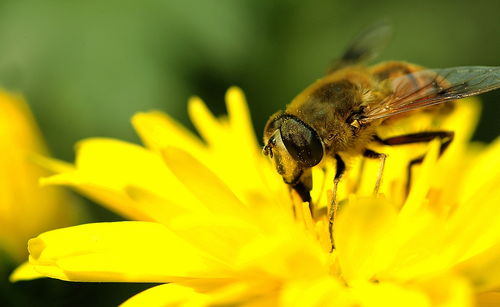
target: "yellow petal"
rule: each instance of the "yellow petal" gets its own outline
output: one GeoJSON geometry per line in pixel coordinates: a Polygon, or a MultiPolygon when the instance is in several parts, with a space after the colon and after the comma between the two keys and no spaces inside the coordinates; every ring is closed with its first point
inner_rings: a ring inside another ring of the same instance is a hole
{"type": "Polygon", "coordinates": [[[30,262],[39,273],[54,278],[73,281],[143,282],[168,282],[182,278],[211,278],[228,276],[224,265],[178,238],[164,226],[156,223],[142,222],[116,222],[114,223],[104,223],[88,224],[46,232],[29,241],[30,262]]]}
{"type": "Polygon", "coordinates": [[[170,222],[169,226],[175,234],[199,249],[207,253],[228,264],[232,264],[236,261],[236,257],[242,248],[257,236],[261,234],[257,228],[248,221],[243,221],[240,219],[236,219],[229,217],[209,214],[203,215],[195,214],[197,215],[186,215],[175,218],[170,222]]]}
{"type": "Polygon", "coordinates": [[[0,89],[0,244],[0,249],[15,261],[20,263],[26,259],[27,254],[26,243],[29,238],[43,231],[72,224],[77,222],[79,210],[77,201],[62,189],[53,187],[49,188],[40,188],[38,182],[39,178],[49,173],[41,167],[33,162],[33,158],[39,155],[47,155],[48,153],[40,132],[27,104],[21,95],[8,93],[0,89]]]}
{"type": "Polygon", "coordinates": [[[223,283],[215,280],[208,281],[203,284],[189,281],[181,283],[184,285],[191,286],[199,292],[210,296],[208,306],[230,306],[253,307],[272,307],[277,306],[280,283],[270,278],[265,278],[253,279],[227,280],[223,283]]]}
{"type": "Polygon", "coordinates": [[[357,297],[359,306],[368,307],[377,307],[381,306],[388,307],[398,307],[402,306],[409,307],[421,307],[432,306],[428,297],[422,292],[417,290],[405,288],[397,284],[387,283],[373,284],[375,283],[367,283],[353,288],[353,294],[357,297]]]}
{"type": "Polygon", "coordinates": [[[172,147],[169,147],[163,150],[163,156],[166,163],[170,169],[177,177],[212,213],[233,216],[248,217],[248,212],[243,204],[234,194],[231,190],[220,178],[204,165],[184,150],[172,147]]]}
{"type": "Polygon", "coordinates": [[[132,185],[125,188],[125,192],[130,199],[134,201],[137,207],[141,208],[141,211],[146,212],[154,220],[170,227],[172,227],[172,221],[183,215],[192,215],[196,214],[205,217],[209,213],[207,209],[201,205],[197,205],[196,203],[176,202],[169,200],[143,188],[132,185]]]}
{"type": "Polygon", "coordinates": [[[188,110],[191,120],[196,128],[203,138],[208,144],[211,147],[223,144],[219,137],[222,134],[224,134],[224,129],[200,98],[194,97],[189,100],[188,105],[188,110]]]}
{"type": "Polygon", "coordinates": [[[419,280],[414,284],[408,285],[413,288],[422,291],[430,301],[432,306],[443,307],[468,307],[473,306],[473,292],[469,283],[466,279],[452,275],[444,275],[440,276],[437,276],[430,278],[419,280]]]}
{"type": "Polygon", "coordinates": [[[140,136],[143,142],[147,147],[157,151],[169,146],[174,146],[182,148],[190,152],[200,154],[206,150],[198,137],[197,137],[184,127],[165,114],[160,112],[151,112],[138,113],[132,117],[132,124],[140,136]]]}
{"type": "MultiPolygon", "coordinates": [[[[219,156],[226,155],[224,159],[227,164],[238,166],[237,168],[232,168],[233,174],[227,173],[233,177],[228,181],[233,181],[237,180],[249,190],[253,190],[252,193],[260,192],[265,195],[276,193],[275,191],[269,191],[269,184],[265,182],[266,172],[270,170],[276,175],[276,173],[268,159],[262,154],[260,146],[256,138],[253,126],[251,122],[250,113],[243,92],[238,87],[231,87],[226,94],[226,104],[228,112],[230,126],[223,141],[228,148],[220,148],[219,156]],[[238,141],[238,146],[234,146],[235,141],[238,141]],[[241,161],[246,161],[246,163],[241,163],[241,161]],[[235,170],[240,172],[233,172],[235,170]]],[[[238,189],[238,185],[234,185],[234,189],[238,189]]]]}
{"type": "Polygon", "coordinates": [[[233,282],[226,284],[219,285],[219,281],[213,281],[206,287],[192,287],[176,284],[167,284],[154,287],[140,293],[125,302],[122,306],[128,307],[131,306],[231,306],[254,307],[270,307],[277,306],[277,296],[278,292],[274,284],[261,284],[249,282],[233,282]]]}
{"type": "MultiPolygon", "coordinates": [[[[225,118],[216,118],[209,110],[200,98],[192,98],[189,102],[188,110],[193,123],[208,144],[208,157],[199,156],[195,153],[190,153],[204,163],[207,167],[216,172],[221,181],[225,183],[243,203],[252,203],[257,199],[267,199],[275,202],[284,195],[276,192],[285,190],[280,177],[273,168],[269,160],[261,154],[258,144],[255,138],[243,95],[237,88],[231,88],[226,95],[226,101],[229,112],[229,121],[225,118]]],[[[178,148],[180,146],[171,146],[178,148]]]]}
{"type": "Polygon", "coordinates": [[[37,152],[42,154],[47,152],[46,146],[43,141],[42,136],[37,126],[34,118],[29,108],[22,95],[10,93],[0,89],[0,139],[2,139],[2,146],[8,145],[21,150],[27,150],[37,152]]]}
{"type": "Polygon", "coordinates": [[[499,137],[483,151],[471,157],[473,160],[473,164],[463,173],[465,185],[464,185],[462,190],[457,191],[459,194],[461,199],[469,199],[483,186],[489,182],[495,181],[496,182],[500,182],[500,161],[498,157],[500,154],[500,137],[499,137]]]}
{"type": "Polygon", "coordinates": [[[264,235],[258,236],[248,243],[240,252],[237,259],[237,266],[240,271],[251,272],[258,275],[271,276],[285,280],[300,278],[316,278],[319,276],[324,276],[328,269],[327,262],[327,255],[318,243],[299,229],[289,228],[287,232],[269,233],[264,235]]]}
{"type": "Polygon", "coordinates": [[[151,221],[156,219],[153,212],[149,212],[130,198],[126,190],[130,186],[135,186],[140,189],[149,191],[173,203],[199,208],[199,203],[193,196],[177,179],[168,169],[159,156],[137,145],[110,139],[101,139],[97,138],[84,140],[78,144],[76,170],[55,175],[42,180],[42,184],[70,185],[89,197],[107,206],[112,210],[130,219],[151,221]]]}
{"type": "Polygon", "coordinates": [[[332,278],[325,277],[321,279],[311,280],[306,279],[288,283],[283,290],[280,299],[281,306],[312,307],[333,306],[340,307],[359,306],[353,296],[349,294],[348,290],[341,285],[338,281],[332,278]]]}
{"type": "Polygon", "coordinates": [[[449,252],[453,251],[457,254],[456,259],[463,260],[471,257],[483,251],[500,242],[500,209],[498,205],[500,202],[500,191],[498,188],[500,184],[500,180],[487,182],[480,188],[476,192],[470,199],[463,199],[452,216],[448,219],[447,234],[442,241],[452,243],[452,245],[447,248],[449,252]]]}
{"type": "Polygon", "coordinates": [[[453,146],[464,146],[471,137],[475,129],[480,118],[480,114],[482,109],[481,102],[477,97],[469,97],[461,100],[454,105],[454,111],[452,115],[444,118],[445,120],[440,128],[443,130],[455,131],[455,137],[449,149],[453,146]]]}
{"type": "Polygon", "coordinates": [[[500,287],[500,243],[497,243],[496,245],[469,259],[458,265],[457,270],[458,272],[467,277],[475,288],[477,292],[482,292],[495,290],[500,287]]]}
{"type": "MultiPolygon", "coordinates": [[[[114,188],[122,188],[127,185],[134,184],[156,192],[161,195],[165,195],[169,188],[176,189],[181,187],[169,173],[160,156],[137,145],[112,139],[98,138],[92,138],[79,142],[77,146],[77,153],[76,166],[78,171],[90,177],[96,183],[114,188]]],[[[177,193],[184,191],[180,188],[177,193]]]]}
{"type": "Polygon", "coordinates": [[[146,212],[133,201],[120,189],[114,189],[110,187],[99,185],[98,183],[94,183],[91,178],[87,178],[78,172],[70,172],[68,173],[58,174],[46,178],[42,178],[40,181],[43,186],[50,185],[66,185],[75,188],[78,192],[99,203],[111,210],[124,217],[131,220],[154,221],[151,214],[146,212]]]}
{"type": "Polygon", "coordinates": [[[237,139],[246,150],[245,151],[252,154],[260,154],[259,146],[255,134],[250,118],[250,114],[244,94],[240,88],[236,87],[231,87],[226,94],[226,103],[230,122],[235,139],[237,139]]]}
{"type": "Polygon", "coordinates": [[[339,262],[342,270],[342,274],[348,283],[360,280],[370,280],[383,264],[390,260],[390,254],[384,249],[386,237],[394,225],[397,216],[394,206],[387,201],[379,198],[367,198],[351,199],[348,204],[342,208],[335,222],[334,231],[334,240],[339,262]]]}
{"type": "Polygon", "coordinates": [[[156,286],[141,292],[132,297],[119,306],[126,307],[140,307],[147,306],[151,307],[178,306],[206,306],[208,302],[206,295],[197,292],[191,288],[175,284],[165,284],[156,286]]]}
{"type": "Polygon", "coordinates": [[[74,165],[71,164],[66,162],[48,157],[41,155],[37,155],[35,154],[31,156],[31,160],[36,164],[53,173],[59,173],[70,172],[75,170],[74,165]]]}
{"type": "Polygon", "coordinates": [[[33,266],[28,263],[30,262],[24,262],[15,269],[10,276],[9,279],[12,282],[42,278],[46,277],[47,276],[41,274],[35,270],[33,266]]]}
{"type": "MultiPolygon", "coordinates": [[[[400,214],[400,219],[407,218],[411,220],[414,215],[426,204],[425,199],[429,189],[433,172],[432,172],[439,154],[439,142],[436,140],[429,145],[429,149],[426,155],[417,175],[416,176],[412,173],[413,178],[415,178],[415,182],[412,186],[409,194],[400,214]]],[[[414,167],[411,171],[415,171],[414,167]]]]}

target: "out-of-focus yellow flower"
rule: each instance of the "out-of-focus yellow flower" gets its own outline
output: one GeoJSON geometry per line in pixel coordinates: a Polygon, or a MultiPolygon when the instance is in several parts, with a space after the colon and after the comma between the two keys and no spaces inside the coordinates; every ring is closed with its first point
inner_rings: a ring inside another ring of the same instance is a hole
{"type": "Polygon", "coordinates": [[[41,188],[38,182],[39,178],[50,174],[29,160],[33,154],[42,155],[47,155],[47,150],[33,117],[22,96],[13,94],[0,90],[0,246],[10,257],[19,262],[27,258],[27,240],[35,235],[47,230],[70,225],[75,222],[75,209],[71,208],[68,193],[57,187],[41,188]]]}
{"type": "MultiPolygon", "coordinates": [[[[252,129],[246,104],[241,91],[232,87],[227,94],[228,118],[214,118],[199,98],[193,98],[188,105],[191,118],[205,142],[200,140],[164,114],[155,112],[137,114],[132,121],[147,148],[111,139],[89,139],[79,143],[76,165],[44,180],[45,184],[69,185],[134,221],[90,224],[46,232],[29,241],[30,265],[41,275],[72,281],[153,282],[165,283],[138,294],[124,304],[130,306],[210,305],[277,306],[467,306],[497,298],[491,291],[500,288],[500,166],[497,158],[500,153],[500,140],[489,146],[467,143],[478,113],[478,101],[461,102],[448,119],[432,120],[424,113],[402,123],[391,130],[381,131],[385,136],[423,129],[452,129],[456,131],[456,139],[442,158],[438,159],[438,143],[378,149],[389,154],[379,196],[371,196],[378,168],[377,163],[356,158],[349,162],[349,168],[339,187],[338,199],[341,207],[334,228],[335,248],[332,252],[325,209],[334,171],[328,164],[326,171],[315,169],[312,197],[317,207],[312,217],[308,204],[297,201],[260,151],[252,129]],[[404,194],[407,163],[420,152],[428,152],[423,165],[415,167],[414,179],[408,199],[404,194]]],[[[15,280],[33,278],[25,267],[14,273],[15,280]]]]}

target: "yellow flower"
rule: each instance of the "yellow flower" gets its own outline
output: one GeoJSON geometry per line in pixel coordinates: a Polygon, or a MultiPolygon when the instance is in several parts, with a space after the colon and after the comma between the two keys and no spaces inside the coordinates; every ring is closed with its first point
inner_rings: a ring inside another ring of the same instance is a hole
{"type": "Polygon", "coordinates": [[[47,155],[47,150],[36,124],[28,107],[21,96],[13,94],[0,90],[0,242],[0,246],[11,258],[17,262],[23,261],[27,257],[26,240],[43,231],[70,225],[75,222],[75,208],[70,208],[69,197],[66,192],[59,188],[53,187],[45,189],[40,188],[38,182],[40,177],[47,176],[48,172],[37,166],[28,158],[34,154],[47,155]]]}
{"type": "MultiPolygon", "coordinates": [[[[30,265],[41,275],[72,281],[155,282],[163,283],[133,297],[124,304],[130,306],[213,305],[273,306],[471,306],[475,303],[498,299],[492,291],[500,287],[500,192],[497,188],[500,181],[500,140],[489,146],[467,143],[479,111],[477,101],[460,102],[451,116],[440,120],[433,120],[423,113],[381,133],[385,136],[411,131],[438,128],[455,130],[457,137],[444,156],[438,159],[438,143],[405,146],[400,148],[373,148],[389,154],[379,196],[371,196],[379,164],[356,157],[349,162],[349,168],[339,187],[340,211],[334,226],[335,248],[332,252],[326,212],[334,170],[328,163],[325,172],[320,168],[314,169],[314,187],[312,195],[316,208],[312,217],[307,203],[300,203],[296,195],[290,193],[267,159],[261,153],[252,128],[243,95],[239,89],[231,88],[226,97],[229,117],[216,119],[197,97],[189,102],[189,114],[204,142],[161,112],[138,113],[132,120],[146,147],[109,139],[89,139],[78,144],[77,163],[44,180],[45,184],[69,185],[133,221],[90,224],[46,232],[29,241],[30,265]],[[420,152],[428,152],[423,165],[415,167],[412,186],[408,198],[404,195],[407,163],[420,152]]],[[[14,275],[17,280],[33,278],[21,267],[14,275]]]]}

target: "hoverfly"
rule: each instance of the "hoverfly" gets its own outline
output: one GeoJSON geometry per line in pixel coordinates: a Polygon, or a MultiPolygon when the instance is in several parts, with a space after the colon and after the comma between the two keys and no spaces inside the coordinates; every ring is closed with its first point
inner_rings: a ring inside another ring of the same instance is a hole
{"type": "MultiPolygon", "coordinates": [[[[271,157],[277,171],[283,178],[284,182],[297,192],[304,202],[311,202],[310,192],[312,188],[311,168],[317,165],[327,156],[336,159],[336,171],[333,188],[334,196],[339,181],[345,171],[345,165],[342,156],[361,154],[368,158],[380,159],[379,175],[374,188],[377,193],[381,181],[386,155],[369,149],[369,145],[374,142],[386,145],[398,145],[431,141],[438,138],[441,142],[440,153],[442,154],[453,140],[454,135],[453,131],[430,131],[404,135],[383,139],[377,135],[376,127],[389,124],[388,119],[410,115],[414,111],[500,88],[500,67],[471,66],[440,69],[426,69],[410,63],[393,61],[368,67],[362,64],[368,59],[374,57],[390,34],[390,26],[383,24],[367,30],[355,39],[336,64],[328,71],[327,75],[315,82],[294,98],[284,111],[280,111],[271,116],[264,129],[264,147],[263,152],[271,157]]],[[[330,224],[334,213],[335,195],[329,208],[330,224]]],[[[423,155],[411,161],[409,166],[423,162],[423,155]]]]}

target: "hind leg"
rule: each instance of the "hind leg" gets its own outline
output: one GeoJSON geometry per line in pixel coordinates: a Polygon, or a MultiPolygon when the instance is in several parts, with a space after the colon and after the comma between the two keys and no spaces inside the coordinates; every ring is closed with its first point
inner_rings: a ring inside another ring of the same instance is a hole
{"type": "MultiPolygon", "coordinates": [[[[439,139],[441,142],[439,156],[441,156],[450,145],[454,138],[454,131],[434,131],[432,132],[424,132],[404,135],[383,139],[376,137],[375,141],[385,145],[393,146],[409,144],[420,143],[427,143],[435,139],[439,139]]],[[[414,165],[422,163],[425,156],[426,155],[422,155],[410,161],[408,165],[406,188],[406,194],[408,194],[411,183],[412,177],[411,170],[414,165]]]]}

